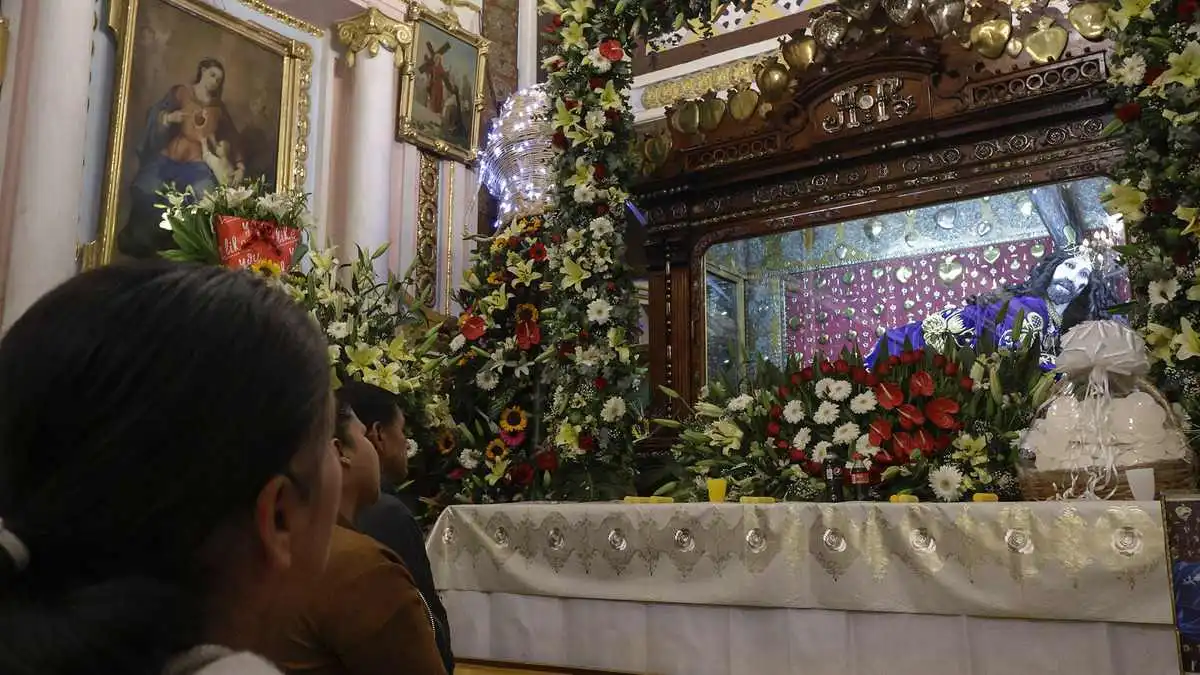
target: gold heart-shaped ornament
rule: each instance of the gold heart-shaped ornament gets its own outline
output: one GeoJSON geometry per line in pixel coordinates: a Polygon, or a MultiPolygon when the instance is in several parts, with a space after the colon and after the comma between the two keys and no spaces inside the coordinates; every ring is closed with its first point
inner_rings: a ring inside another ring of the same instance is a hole
{"type": "Polygon", "coordinates": [[[812,37],[803,36],[788,40],[781,45],[781,50],[784,60],[791,69],[798,72],[804,72],[815,62],[818,56],[818,47],[816,42],[812,37]]]}
{"type": "Polygon", "coordinates": [[[643,155],[652,165],[657,166],[661,164],[666,160],[672,145],[671,140],[668,134],[662,134],[647,139],[643,148],[643,155]]]}
{"type": "Polygon", "coordinates": [[[725,115],[727,105],[725,100],[712,96],[703,100],[700,104],[700,110],[699,121],[700,127],[706,131],[713,131],[719,126],[725,115]]]}
{"type": "Polygon", "coordinates": [[[1025,50],[1037,64],[1044,64],[1059,59],[1066,47],[1070,35],[1067,30],[1053,23],[1052,19],[1043,16],[1036,29],[1025,37],[1025,50]]]}
{"type": "Polygon", "coordinates": [[[763,65],[756,78],[756,82],[763,98],[769,101],[778,101],[787,91],[790,79],[787,69],[776,61],[771,61],[763,65]]]}
{"type": "Polygon", "coordinates": [[[1104,38],[1106,27],[1106,6],[1098,2],[1086,2],[1073,6],[1068,13],[1068,20],[1081,36],[1090,41],[1097,41],[1104,38]]]}
{"type": "Polygon", "coordinates": [[[672,118],[672,122],[677,130],[685,134],[693,134],[698,131],[700,118],[700,109],[698,104],[694,101],[686,101],[676,110],[672,118]]]}
{"type": "Polygon", "coordinates": [[[744,121],[750,118],[754,114],[759,102],[759,96],[758,92],[752,89],[732,90],[728,99],[728,108],[731,116],[738,121],[744,121]]]}
{"type": "Polygon", "coordinates": [[[994,19],[973,26],[970,31],[970,42],[978,53],[988,59],[995,59],[1002,56],[1012,34],[1012,27],[1010,21],[1003,19],[994,19]]]}

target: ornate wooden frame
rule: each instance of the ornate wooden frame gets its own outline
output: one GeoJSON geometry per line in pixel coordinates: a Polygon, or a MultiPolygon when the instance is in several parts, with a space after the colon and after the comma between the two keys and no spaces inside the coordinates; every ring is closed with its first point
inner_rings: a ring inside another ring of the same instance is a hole
{"type": "Polygon", "coordinates": [[[793,79],[791,92],[768,111],[737,122],[729,112],[708,130],[685,135],[678,124],[662,124],[644,132],[646,143],[657,143],[663,160],[651,168],[636,191],[648,218],[647,245],[651,294],[651,380],[693,400],[703,382],[706,362],[703,253],[715,243],[1008,190],[1018,187],[1104,174],[1121,151],[1119,143],[1102,135],[1110,110],[1101,88],[1107,76],[1106,43],[1090,42],[1073,33],[1060,59],[1039,64],[1027,53],[989,60],[957,44],[940,42],[921,25],[889,32],[856,45],[793,79]]]}

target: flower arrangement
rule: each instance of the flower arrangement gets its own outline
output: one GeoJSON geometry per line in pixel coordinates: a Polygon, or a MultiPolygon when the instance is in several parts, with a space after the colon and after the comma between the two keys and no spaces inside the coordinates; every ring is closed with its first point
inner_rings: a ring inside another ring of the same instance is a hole
{"type": "Polygon", "coordinates": [[[445,457],[446,497],[465,503],[488,503],[559,497],[559,452],[544,440],[544,429],[538,412],[544,405],[546,342],[543,330],[548,241],[541,215],[513,219],[490,239],[480,239],[457,300],[464,309],[443,365],[454,392],[453,413],[462,428],[458,437],[446,433],[437,449],[445,457]]]}
{"type": "Polygon", "coordinates": [[[1112,172],[1116,181],[1106,196],[1108,211],[1121,215],[1129,232],[1129,244],[1119,249],[1128,268],[1136,301],[1129,306],[1133,325],[1141,330],[1156,362],[1157,384],[1174,399],[1180,400],[1186,413],[1194,419],[1200,412],[1200,282],[1196,260],[1200,230],[1200,134],[1197,130],[1200,102],[1200,15],[1196,0],[1122,0],[1108,12],[1115,43],[1109,82],[1116,118],[1107,130],[1122,135],[1129,148],[1112,172]]]}
{"type": "Polygon", "coordinates": [[[169,187],[160,192],[166,203],[159,205],[163,212],[160,227],[171,232],[177,248],[161,253],[168,259],[247,268],[262,261],[268,261],[276,267],[286,269],[303,259],[307,251],[302,239],[313,223],[308,208],[308,195],[298,191],[269,192],[262,180],[217,186],[200,196],[195,195],[190,187],[182,191],[169,187]]]}
{"type": "Polygon", "coordinates": [[[673,449],[679,479],[663,487],[662,492],[684,500],[702,496],[707,478],[721,477],[730,480],[729,496],[765,496],[789,500],[821,500],[828,494],[822,464],[831,458],[848,466],[859,463],[869,470],[875,499],[903,493],[945,501],[967,499],[977,492],[994,492],[1005,498],[1017,497],[1016,470],[1017,442],[1047,394],[1055,376],[1039,369],[1037,347],[1023,344],[1017,349],[978,354],[964,348],[947,354],[907,349],[896,355],[881,354],[874,373],[866,370],[859,355],[847,352],[832,361],[819,356],[809,365],[791,359],[783,370],[765,365],[740,394],[723,385],[711,386],[693,408],[689,421],[654,420],[660,425],[679,429],[679,441],[673,449]]]}

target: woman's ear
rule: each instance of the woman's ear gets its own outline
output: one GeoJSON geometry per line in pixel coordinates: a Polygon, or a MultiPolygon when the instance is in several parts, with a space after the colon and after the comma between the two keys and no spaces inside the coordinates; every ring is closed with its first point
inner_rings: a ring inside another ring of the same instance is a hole
{"type": "Polygon", "coordinates": [[[338,457],[339,463],[343,468],[347,468],[352,464],[348,455],[346,445],[340,439],[334,438],[333,443],[334,450],[338,457]]]}
{"type": "Polygon", "coordinates": [[[366,430],[366,436],[371,443],[377,448],[379,448],[382,441],[382,425],[378,421],[371,424],[366,430]]]}

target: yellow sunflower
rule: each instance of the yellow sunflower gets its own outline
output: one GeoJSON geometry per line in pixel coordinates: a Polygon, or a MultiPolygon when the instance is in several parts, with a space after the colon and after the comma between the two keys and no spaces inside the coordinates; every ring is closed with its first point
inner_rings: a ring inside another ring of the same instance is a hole
{"type": "Polygon", "coordinates": [[[519,322],[536,322],[540,316],[538,310],[533,304],[519,304],[516,309],[516,317],[519,322]]]}
{"type": "Polygon", "coordinates": [[[488,443],[485,449],[486,458],[490,461],[497,461],[505,458],[509,451],[508,447],[501,439],[497,438],[488,443]]]}
{"type": "Polygon", "coordinates": [[[250,265],[250,270],[254,273],[265,278],[272,279],[276,279],[281,277],[283,271],[281,266],[273,260],[266,259],[262,259],[250,265]]]}
{"type": "Polygon", "coordinates": [[[504,432],[512,434],[525,430],[528,424],[528,419],[525,412],[518,406],[512,406],[504,410],[500,417],[499,423],[501,428],[504,432]]]}
{"type": "Polygon", "coordinates": [[[453,432],[447,428],[442,431],[437,440],[437,446],[438,450],[441,454],[446,455],[454,451],[456,447],[456,440],[453,432]]]}

